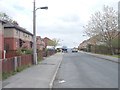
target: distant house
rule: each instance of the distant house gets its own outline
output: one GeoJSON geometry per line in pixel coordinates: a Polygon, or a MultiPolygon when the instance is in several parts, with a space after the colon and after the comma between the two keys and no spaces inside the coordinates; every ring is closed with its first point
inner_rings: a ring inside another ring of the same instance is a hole
{"type": "Polygon", "coordinates": [[[39,36],[37,36],[36,41],[37,45],[37,49],[40,50],[44,50],[45,46],[45,44],[41,37],[39,36]]]}
{"type": "Polygon", "coordinates": [[[102,42],[98,39],[100,37],[98,36],[94,36],[90,38],[86,40],[85,40],[81,43],[80,44],[78,48],[81,49],[88,49],[86,48],[90,45],[94,46],[95,45],[102,45],[106,43],[102,42]]]}
{"type": "MultiPolygon", "coordinates": [[[[110,51],[110,46],[109,48],[108,43],[101,39],[100,36],[95,36],[90,38],[86,40],[85,40],[81,43],[80,44],[78,48],[80,49],[78,50],[82,50],[91,52],[95,52],[96,54],[96,52],[101,53],[109,53],[110,51]]],[[[120,39],[119,40],[120,35],[120,31],[111,31],[113,32],[109,32],[109,34],[111,37],[114,36],[113,40],[112,38],[111,41],[112,47],[115,53],[120,53],[119,41],[120,39]]]]}
{"type": "Polygon", "coordinates": [[[29,49],[32,48],[33,36],[34,35],[25,29],[16,24],[14,24],[7,22],[4,26],[4,46],[5,50],[9,51],[13,50],[12,51],[16,50],[20,48],[25,48],[29,49]]]}
{"type": "Polygon", "coordinates": [[[79,50],[82,50],[87,48],[87,40],[85,40],[81,43],[80,44],[78,47],[79,50]]]}
{"type": "Polygon", "coordinates": [[[93,45],[94,47],[94,45],[103,44],[95,38],[97,37],[95,36],[90,38],[86,40],[85,40],[81,43],[80,44],[78,47],[79,50],[87,50],[89,45],[93,45]]]}
{"type": "Polygon", "coordinates": [[[45,37],[46,38],[43,38],[44,43],[45,41],[45,48],[48,46],[53,46],[53,41],[47,37],[45,37]]]}
{"type": "Polygon", "coordinates": [[[3,57],[4,45],[4,28],[3,24],[6,23],[4,21],[0,20],[0,59],[4,58],[3,57]]]}

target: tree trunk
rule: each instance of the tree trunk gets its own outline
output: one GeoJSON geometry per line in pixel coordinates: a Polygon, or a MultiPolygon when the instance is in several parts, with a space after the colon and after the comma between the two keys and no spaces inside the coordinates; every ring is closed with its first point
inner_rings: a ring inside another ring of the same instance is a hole
{"type": "Polygon", "coordinates": [[[115,54],[114,51],[113,47],[111,47],[111,52],[113,56],[115,54]]]}
{"type": "Polygon", "coordinates": [[[110,44],[109,43],[110,53],[112,55],[114,55],[114,50],[112,45],[110,44]]]}

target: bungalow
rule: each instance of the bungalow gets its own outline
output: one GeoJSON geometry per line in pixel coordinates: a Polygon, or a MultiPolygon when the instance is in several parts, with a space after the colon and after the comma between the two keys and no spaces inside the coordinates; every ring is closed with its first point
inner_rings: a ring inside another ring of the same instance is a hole
{"type": "Polygon", "coordinates": [[[34,35],[25,29],[19,26],[20,25],[13,23],[15,24],[8,22],[4,25],[4,47],[6,51],[15,51],[20,48],[25,48],[29,49],[32,48],[33,36],[34,35]]]}

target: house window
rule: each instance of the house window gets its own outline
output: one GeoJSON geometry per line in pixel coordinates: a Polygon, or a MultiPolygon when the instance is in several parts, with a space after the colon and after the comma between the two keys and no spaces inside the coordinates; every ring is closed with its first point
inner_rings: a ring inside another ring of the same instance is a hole
{"type": "Polygon", "coordinates": [[[20,38],[19,41],[19,47],[22,47],[23,42],[20,38]]]}
{"type": "Polygon", "coordinates": [[[30,41],[30,46],[32,49],[33,44],[34,43],[30,41]]]}

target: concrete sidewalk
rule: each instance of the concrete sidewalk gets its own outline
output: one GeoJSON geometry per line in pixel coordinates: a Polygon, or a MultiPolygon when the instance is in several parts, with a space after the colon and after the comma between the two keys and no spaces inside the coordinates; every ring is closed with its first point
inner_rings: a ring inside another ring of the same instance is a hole
{"type": "Polygon", "coordinates": [[[32,66],[31,67],[26,69],[19,73],[9,78],[4,81],[3,82],[3,88],[51,88],[53,84],[53,82],[55,78],[55,74],[56,74],[58,69],[63,57],[63,54],[62,53],[58,53],[54,55],[47,58],[41,62],[40,63],[40,64],[32,66]]]}
{"type": "Polygon", "coordinates": [[[87,52],[79,51],[83,53],[84,53],[95,56],[96,57],[100,58],[114,62],[119,63],[120,63],[120,58],[118,58],[110,56],[98,54],[87,52]]]}

